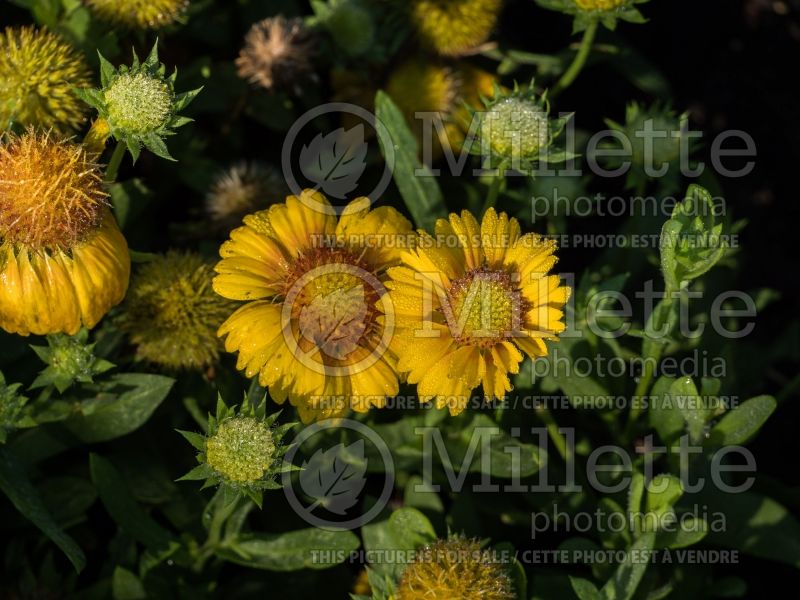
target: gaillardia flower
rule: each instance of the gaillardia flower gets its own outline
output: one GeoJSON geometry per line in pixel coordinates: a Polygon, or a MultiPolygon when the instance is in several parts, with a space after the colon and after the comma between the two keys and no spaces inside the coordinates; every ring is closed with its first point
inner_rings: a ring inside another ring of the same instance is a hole
{"type": "Polygon", "coordinates": [[[115,305],[125,297],[130,273],[130,258],[126,242],[108,208],[101,170],[88,155],[83,147],[50,134],[36,133],[31,130],[20,136],[10,135],[7,142],[0,145],[0,327],[11,333],[40,335],[63,332],[73,335],[83,326],[91,328],[115,305]]]}
{"type": "Polygon", "coordinates": [[[280,171],[271,165],[253,162],[240,162],[217,176],[206,197],[206,213],[217,228],[226,232],[239,225],[246,215],[267,207],[270,198],[284,197],[288,189],[280,171]]]}
{"type": "Polygon", "coordinates": [[[258,375],[260,384],[268,388],[273,399],[281,404],[288,398],[304,422],[343,415],[350,408],[360,412],[383,405],[386,397],[398,393],[398,380],[388,348],[395,318],[383,284],[387,265],[397,264],[404,243],[414,243],[410,223],[394,208],[382,207],[371,210],[369,198],[358,198],[345,207],[338,221],[331,205],[322,194],[309,190],[244,219],[244,226],[231,232],[231,239],[222,246],[213,289],[228,299],[248,301],[219,328],[228,352],[239,352],[238,365],[250,378],[258,375]]]}
{"type": "Polygon", "coordinates": [[[252,84],[270,91],[290,91],[299,96],[302,90],[301,84],[308,79],[313,78],[313,59],[315,52],[315,41],[312,33],[299,18],[287,19],[281,16],[268,18],[254,24],[245,36],[245,44],[236,60],[238,76],[252,84]]]}
{"type": "Polygon", "coordinates": [[[474,388],[481,384],[486,398],[502,398],[511,388],[508,373],[517,373],[524,353],[535,359],[548,353],[544,340],[555,340],[565,327],[561,319],[570,292],[556,275],[546,275],[555,265],[555,243],[530,233],[522,235],[517,220],[489,208],[480,225],[468,211],[437,221],[434,237],[421,231],[418,247],[402,254],[403,265],[389,269],[390,280],[387,284],[396,315],[397,329],[392,346],[398,358],[397,370],[408,375],[408,382],[417,385],[420,401],[435,400],[437,407],[447,406],[452,414],[463,412],[474,388]]]}
{"type": "Polygon", "coordinates": [[[172,369],[200,369],[213,363],[218,357],[221,346],[216,331],[230,313],[231,303],[218,296],[212,289],[213,267],[197,255],[172,251],[146,263],[134,277],[120,317],[120,329],[128,333],[131,341],[136,347],[136,358],[172,369]]]}
{"type": "Polygon", "coordinates": [[[89,87],[90,83],[90,72],[81,55],[67,43],[51,32],[37,30],[32,27],[6,28],[4,33],[0,35],[0,131],[7,128],[11,122],[53,130],[62,133],[71,133],[83,122],[86,109],[73,92],[73,88],[89,87]]]}
{"type": "Polygon", "coordinates": [[[133,29],[158,29],[174,23],[182,17],[189,4],[188,0],[87,0],[89,7],[100,17],[106,21],[133,29]]]}
{"type": "Polygon", "coordinates": [[[291,423],[275,427],[279,412],[266,417],[264,401],[253,403],[246,398],[239,409],[227,406],[219,397],[215,415],[208,415],[208,435],[179,431],[198,451],[197,459],[200,464],[179,480],[205,480],[203,487],[221,486],[225,506],[242,496],[250,497],[260,508],[264,490],[281,489],[282,485],[275,481],[276,475],[283,473],[285,469],[294,470],[291,466],[282,466],[282,459],[288,449],[282,442],[283,435],[296,424],[291,423]]]}
{"type": "MultiPolygon", "coordinates": [[[[77,93],[87,103],[98,110],[100,118],[93,126],[93,132],[101,125],[105,125],[102,129],[121,143],[126,145],[134,161],[138,159],[143,146],[158,156],[173,161],[163,138],[174,134],[174,130],[193,120],[177,114],[192,102],[202,89],[176,94],[174,88],[178,70],[167,78],[165,65],[159,62],[157,42],[142,64],[134,51],[132,66],[123,65],[117,70],[101,56],[101,89],[82,90],[77,93]]],[[[93,139],[93,146],[100,145],[93,139]]]]}
{"type": "Polygon", "coordinates": [[[479,541],[460,537],[453,537],[447,540],[439,540],[419,550],[415,559],[404,570],[394,596],[395,600],[511,600],[515,597],[511,580],[502,564],[490,550],[482,549],[479,541]]]}
{"type": "Polygon", "coordinates": [[[441,55],[448,56],[458,56],[471,53],[488,39],[497,22],[502,6],[502,0],[411,0],[409,8],[412,20],[423,45],[441,55]]]}

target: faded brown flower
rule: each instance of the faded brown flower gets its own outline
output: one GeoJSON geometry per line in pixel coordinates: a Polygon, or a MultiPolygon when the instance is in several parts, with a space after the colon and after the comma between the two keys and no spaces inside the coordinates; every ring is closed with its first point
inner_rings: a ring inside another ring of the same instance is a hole
{"type": "Polygon", "coordinates": [[[255,23],[245,37],[245,45],[236,61],[237,71],[240,77],[259,87],[272,91],[290,91],[298,95],[301,93],[301,84],[305,79],[314,78],[312,60],[315,51],[313,35],[300,18],[290,19],[280,16],[276,16],[255,23]]]}

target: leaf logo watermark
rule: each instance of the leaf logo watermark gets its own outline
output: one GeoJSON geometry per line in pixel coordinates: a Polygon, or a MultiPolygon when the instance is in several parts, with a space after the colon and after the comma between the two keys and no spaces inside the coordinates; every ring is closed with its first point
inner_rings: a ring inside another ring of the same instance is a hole
{"type": "Polygon", "coordinates": [[[348,130],[341,128],[327,134],[319,133],[308,145],[304,145],[300,152],[300,169],[303,176],[316,185],[316,189],[323,191],[326,195],[339,199],[344,199],[357,188],[359,179],[365,171],[368,146],[365,140],[365,131],[363,123],[348,130]]]}
{"type": "Polygon", "coordinates": [[[308,426],[299,433],[283,459],[282,486],[288,502],[298,516],[316,528],[339,531],[359,528],[377,518],[389,503],[395,486],[395,471],[394,460],[387,444],[379,433],[367,425],[351,419],[341,418],[321,421],[308,426]],[[368,466],[372,477],[371,494],[380,489],[374,502],[360,503],[366,484],[368,466]],[[302,448],[309,448],[306,455],[302,448]]]}
{"type": "Polygon", "coordinates": [[[366,482],[366,470],[368,463],[365,453],[365,440],[359,440],[349,445],[339,444],[326,450],[320,449],[309,460],[303,462],[299,480],[302,491],[315,501],[308,509],[313,510],[320,506],[335,514],[344,516],[357,502],[366,482]]]}

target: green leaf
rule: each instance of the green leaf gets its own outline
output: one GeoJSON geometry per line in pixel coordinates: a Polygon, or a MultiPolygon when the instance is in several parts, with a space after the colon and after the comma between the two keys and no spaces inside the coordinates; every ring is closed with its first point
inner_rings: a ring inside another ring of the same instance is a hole
{"type": "Polygon", "coordinates": [[[629,600],[633,597],[640,582],[646,571],[650,561],[645,559],[645,554],[651,551],[654,547],[655,533],[645,533],[635,541],[629,550],[625,561],[620,564],[615,574],[602,588],[602,594],[608,600],[629,600]]]}
{"type": "Polygon", "coordinates": [[[747,442],[757,433],[777,407],[777,401],[771,396],[762,395],[748,400],[724,415],[716,425],[712,428],[710,433],[709,444],[716,446],[741,445],[747,442]]]}
{"type": "Polygon", "coordinates": [[[52,541],[61,549],[73,565],[77,572],[82,571],[86,563],[85,554],[73,539],[60,528],[51,515],[16,457],[0,446],[0,489],[6,495],[17,510],[41,530],[52,541]]]}
{"type": "Polygon", "coordinates": [[[753,492],[729,494],[708,486],[709,490],[699,498],[708,505],[709,515],[720,511],[724,516],[726,526],[719,531],[712,528],[706,538],[709,543],[729,548],[738,549],[747,554],[788,564],[800,569],[800,521],[782,505],[772,499],[753,492]]]}
{"type": "Polygon", "coordinates": [[[177,94],[173,103],[173,111],[177,113],[188,107],[204,88],[202,87],[193,90],[177,94]]]}
{"type": "Polygon", "coordinates": [[[350,531],[334,531],[311,528],[279,534],[252,534],[239,536],[224,547],[217,550],[217,556],[225,560],[248,567],[273,571],[296,571],[304,569],[320,570],[329,568],[346,560],[351,552],[357,550],[360,545],[358,537],[350,531]]]}
{"type": "Polygon", "coordinates": [[[386,93],[379,91],[375,97],[376,119],[386,127],[390,139],[386,140],[384,135],[378,135],[383,157],[394,156],[393,176],[402,197],[416,225],[426,229],[432,229],[437,219],[447,217],[447,211],[439,185],[427,166],[422,165],[418,157],[418,147],[417,142],[401,111],[386,93]],[[388,144],[392,144],[392,150],[388,149],[388,144]]]}
{"type": "Polygon", "coordinates": [[[656,547],[673,549],[689,547],[698,543],[704,539],[708,532],[708,525],[705,519],[692,517],[691,518],[683,519],[675,526],[674,531],[662,531],[658,532],[656,540],[656,547]]]}
{"type": "Polygon", "coordinates": [[[661,440],[668,445],[672,445],[681,435],[685,427],[685,422],[681,413],[669,394],[670,387],[675,383],[676,379],[664,376],[658,379],[652,388],[651,395],[653,399],[649,405],[649,411],[648,416],[650,425],[656,429],[661,440]]]}
{"type": "Polygon", "coordinates": [[[85,403],[81,406],[81,413],[65,421],[65,426],[80,439],[88,444],[118,438],[135,430],[145,423],[168,394],[174,382],[171,378],[159,375],[128,373],[123,373],[114,376],[99,386],[97,398],[85,403]]]}
{"type": "Polygon", "coordinates": [[[141,140],[145,147],[158,157],[175,162],[177,161],[171,155],[166,145],[161,137],[155,133],[150,133],[143,137],[141,140]]]}
{"type": "Polygon", "coordinates": [[[674,381],[670,386],[668,393],[669,401],[676,407],[686,423],[691,441],[696,444],[703,440],[707,420],[712,416],[705,405],[704,399],[699,395],[695,384],[691,377],[683,377],[674,381]]]}
{"type": "Polygon", "coordinates": [[[98,55],[100,64],[101,84],[102,88],[106,89],[117,74],[117,72],[113,65],[98,51],[98,55]]]}
{"type": "Polygon", "coordinates": [[[647,486],[647,500],[646,504],[648,512],[662,513],[666,509],[671,509],[683,494],[683,487],[680,479],[670,474],[661,474],[653,478],[653,479],[647,486]]]}
{"type": "Polygon", "coordinates": [[[114,570],[112,577],[112,594],[113,600],[146,600],[147,594],[142,583],[136,575],[123,567],[117,566],[114,570]]]}
{"type": "Polygon", "coordinates": [[[671,217],[662,228],[661,239],[661,265],[668,292],[680,290],[682,282],[692,280],[706,273],[721,259],[727,248],[722,238],[722,224],[716,222],[714,211],[718,209],[714,204],[713,198],[707,190],[693,183],[688,189],[686,199],[676,206],[671,217]]]}
{"type": "Polygon", "coordinates": [[[109,460],[95,454],[90,454],[90,474],[102,502],[111,517],[123,531],[152,550],[159,552],[172,549],[177,549],[178,545],[170,533],[150,517],[134,499],[124,478],[109,460]]]}
{"type": "Polygon", "coordinates": [[[393,512],[389,519],[389,527],[392,533],[394,540],[403,548],[416,548],[422,546],[435,540],[437,536],[435,531],[429,520],[417,509],[405,507],[393,512]]]}
{"type": "Polygon", "coordinates": [[[593,583],[586,579],[570,576],[569,579],[573,590],[580,600],[602,600],[603,596],[593,583]]]}

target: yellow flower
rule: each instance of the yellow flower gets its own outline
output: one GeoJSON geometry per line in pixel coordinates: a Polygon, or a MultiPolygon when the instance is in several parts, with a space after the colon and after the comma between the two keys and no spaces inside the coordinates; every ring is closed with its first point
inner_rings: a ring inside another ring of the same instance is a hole
{"type": "Polygon", "coordinates": [[[216,335],[217,330],[229,313],[230,303],[216,295],[211,286],[213,268],[198,255],[176,252],[170,252],[144,265],[134,278],[120,320],[120,328],[130,334],[131,341],[136,347],[137,358],[173,369],[198,369],[209,365],[217,359],[221,345],[216,335]]]}
{"type": "Polygon", "coordinates": [[[349,408],[362,412],[384,404],[385,398],[399,392],[393,358],[387,350],[393,329],[394,315],[383,284],[387,265],[398,264],[403,243],[414,243],[410,223],[392,207],[370,208],[369,198],[359,198],[346,206],[339,219],[324,195],[307,189],[299,196],[289,196],[285,202],[244,218],[245,225],[231,232],[231,239],[219,249],[223,259],[217,266],[214,288],[222,297],[249,302],[228,318],[219,331],[229,352],[239,352],[238,367],[267,387],[276,402],[291,401],[304,421],[342,416],[349,408]]]}
{"type": "Polygon", "coordinates": [[[510,579],[500,562],[493,556],[491,551],[482,549],[477,541],[456,537],[446,540],[439,540],[419,551],[414,561],[405,568],[394,597],[397,600],[510,600],[515,597],[510,579]]]}
{"type": "Polygon", "coordinates": [[[11,135],[5,145],[0,144],[0,327],[9,332],[23,335],[60,333],[75,335],[83,324],[90,329],[115,305],[123,299],[128,285],[130,270],[130,258],[125,240],[108,208],[100,170],[83,147],[50,134],[39,134],[30,130],[22,136],[11,135]]]}
{"type": "Polygon", "coordinates": [[[574,0],[576,5],[583,11],[592,11],[596,10],[605,11],[610,11],[625,5],[627,0],[574,0]]]}
{"type": "Polygon", "coordinates": [[[502,0],[412,0],[410,8],[412,20],[423,45],[441,55],[448,56],[458,56],[468,54],[486,41],[496,25],[502,6],[502,0]]]}
{"type": "Polygon", "coordinates": [[[449,145],[455,152],[460,150],[470,126],[472,118],[471,111],[465,104],[476,107],[481,105],[481,96],[493,97],[496,78],[491,74],[466,64],[458,64],[451,68],[428,61],[411,60],[401,64],[390,76],[385,89],[403,112],[421,147],[426,131],[422,119],[417,118],[417,113],[438,113],[443,127],[430,130],[436,135],[431,157],[435,159],[441,157],[443,147],[449,145]]]}
{"type": "Polygon", "coordinates": [[[189,4],[188,0],[87,0],[89,7],[101,18],[112,23],[119,24],[132,29],[156,29],[164,27],[173,23],[183,16],[189,4]]]}
{"type": "Polygon", "coordinates": [[[31,27],[6,28],[4,34],[0,34],[0,131],[7,128],[11,120],[26,126],[31,125],[66,133],[74,131],[83,121],[87,107],[72,93],[75,87],[87,87],[90,83],[90,72],[81,55],[68,44],[49,31],[39,31],[31,27]]]}
{"type": "Polygon", "coordinates": [[[435,399],[438,407],[448,406],[452,415],[463,411],[474,388],[482,384],[486,398],[502,398],[511,388],[508,373],[517,373],[524,352],[533,358],[547,355],[546,339],[555,340],[564,329],[563,308],[569,296],[569,288],[561,285],[558,275],[546,275],[556,263],[554,243],[534,234],[522,235],[517,220],[489,208],[481,224],[467,211],[438,221],[435,228],[436,237],[422,232],[416,249],[403,253],[401,266],[390,269],[388,286],[396,314],[397,328],[393,348],[398,357],[398,371],[408,374],[409,383],[417,384],[420,401],[435,399]]]}

